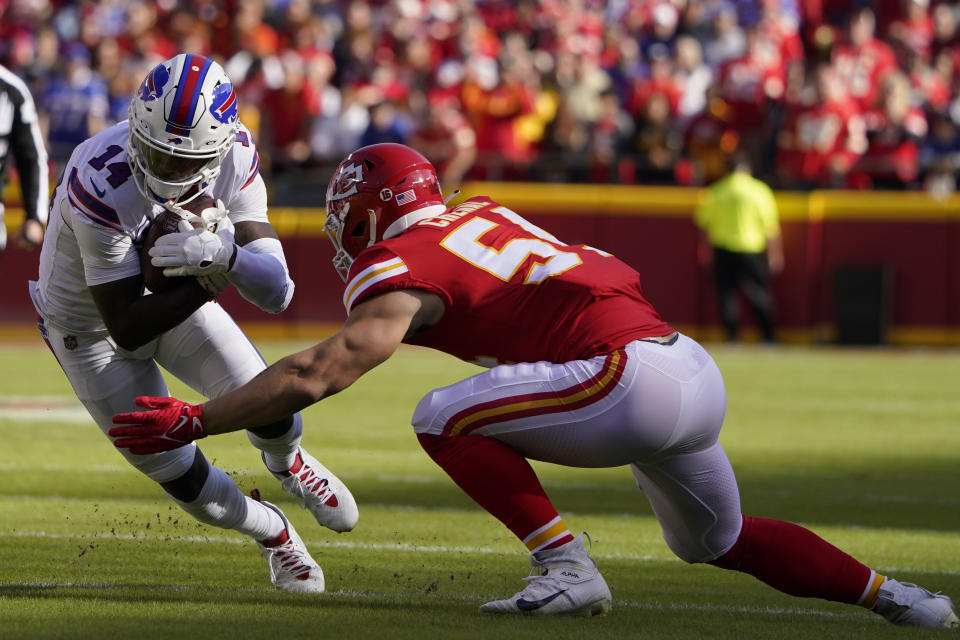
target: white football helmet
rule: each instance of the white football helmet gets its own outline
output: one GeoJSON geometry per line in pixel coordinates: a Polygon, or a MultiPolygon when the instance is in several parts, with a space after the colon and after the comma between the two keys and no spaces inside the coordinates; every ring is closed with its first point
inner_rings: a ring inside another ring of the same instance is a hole
{"type": "Polygon", "coordinates": [[[220,64],[201,55],[181,54],[158,65],[147,75],[130,104],[127,154],[138,189],[149,200],[174,209],[198,196],[219,174],[221,163],[235,140],[238,126],[236,91],[220,64]]]}

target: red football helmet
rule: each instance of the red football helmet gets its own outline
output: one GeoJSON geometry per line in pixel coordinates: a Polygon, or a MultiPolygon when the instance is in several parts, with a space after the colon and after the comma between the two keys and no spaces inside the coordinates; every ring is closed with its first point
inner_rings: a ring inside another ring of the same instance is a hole
{"type": "Polygon", "coordinates": [[[355,257],[362,251],[375,243],[398,235],[417,222],[443,213],[446,209],[435,169],[425,157],[410,147],[393,143],[381,143],[360,148],[349,155],[340,163],[329,183],[326,193],[327,218],[325,228],[337,251],[333,264],[344,280],[355,257]]]}

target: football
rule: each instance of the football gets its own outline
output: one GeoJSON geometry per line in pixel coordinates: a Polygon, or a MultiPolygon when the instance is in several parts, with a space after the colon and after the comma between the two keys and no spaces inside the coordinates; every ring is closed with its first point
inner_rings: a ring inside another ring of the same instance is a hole
{"type": "MultiPolygon", "coordinates": [[[[149,250],[161,236],[182,230],[179,225],[183,219],[176,213],[165,209],[151,222],[144,235],[139,250],[140,263],[144,286],[153,293],[161,293],[174,289],[194,277],[184,276],[168,277],[163,274],[163,268],[152,266],[149,250]]],[[[185,210],[199,215],[205,209],[216,206],[214,199],[206,195],[202,195],[189,202],[180,206],[185,210]]],[[[195,227],[199,222],[192,223],[195,227]]]]}

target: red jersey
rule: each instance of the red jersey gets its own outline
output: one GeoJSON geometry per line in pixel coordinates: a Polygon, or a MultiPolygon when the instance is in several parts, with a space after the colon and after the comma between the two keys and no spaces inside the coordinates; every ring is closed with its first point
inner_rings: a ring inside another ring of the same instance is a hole
{"type": "Polygon", "coordinates": [[[719,70],[719,83],[721,96],[730,105],[734,122],[738,128],[756,127],[766,112],[768,101],[777,101],[782,98],[785,88],[786,69],[777,51],[767,43],[741,58],[724,63],[719,70]]]}
{"type": "Polygon", "coordinates": [[[862,110],[873,107],[877,99],[882,81],[885,75],[897,69],[898,65],[892,49],[885,43],[875,38],[858,48],[846,44],[838,45],[833,52],[833,63],[842,84],[853,99],[857,101],[862,110]]]}
{"type": "Polygon", "coordinates": [[[408,339],[408,343],[431,347],[467,361],[485,364],[546,361],[560,363],[607,354],[638,338],[668,335],[673,331],[642,296],[638,273],[610,254],[585,245],[569,246],[487,197],[474,197],[438,216],[419,222],[399,236],[378,243],[359,253],[349,271],[344,297],[347,311],[370,297],[398,289],[421,289],[437,295],[443,300],[446,309],[440,322],[408,339]]]}
{"type": "Polygon", "coordinates": [[[840,100],[799,107],[789,113],[778,140],[778,163],[794,178],[826,184],[830,181],[830,171],[846,171],[866,148],[862,119],[853,101],[840,100]]]}

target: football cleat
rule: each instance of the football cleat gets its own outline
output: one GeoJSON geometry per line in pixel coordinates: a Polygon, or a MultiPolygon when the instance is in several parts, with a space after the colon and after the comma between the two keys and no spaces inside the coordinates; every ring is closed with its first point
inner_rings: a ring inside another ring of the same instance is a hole
{"type": "Polygon", "coordinates": [[[952,600],[947,596],[929,591],[914,584],[896,581],[888,578],[879,588],[877,600],[872,610],[894,624],[908,626],[914,626],[934,628],[948,628],[960,626],[952,600]]]}
{"type": "Polygon", "coordinates": [[[277,513],[283,521],[285,528],[278,538],[266,541],[257,541],[261,553],[268,562],[271,582],[279,589],[304,593],[324,593],[325,581],[322,570],[313,559],[291,523],[287,519],[280,509],[268,502],[261,500],[259,493],[256,489],[251,492],[251,497],[277,513]]]}
{"type": "Polygon", "coordinates": [[[561,615],[580,616],[605,615],[613,605],[611,593],[595,562],[589,555],[584,543],[584,536],[592,544],[588,534],[584,532],[566,545],[530,554],[530,561],[533,568],[529,577],[523,579],[529,582],[528,586],[510,598],[489,602],[481,606],[479,612],[484,613],[531,615],[561,615]]]}
{"type": "Polygon", "coordinates": [[[355,527],[359,516],[357,505],[352,495],[344,483],[303,449],[299,448],[294,462],[288,471],[280,472],[271,472],[281,483],[282,488],[296,499],[301,508],[309,510],[319,524],[338,532],[350,531],[355,527]]]}

